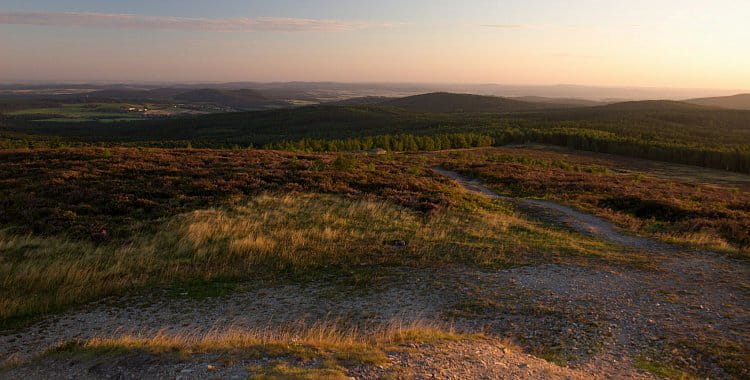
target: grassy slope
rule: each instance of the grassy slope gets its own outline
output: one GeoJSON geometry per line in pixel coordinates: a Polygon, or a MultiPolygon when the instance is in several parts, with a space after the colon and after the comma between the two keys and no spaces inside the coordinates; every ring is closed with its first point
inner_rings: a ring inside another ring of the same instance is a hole
{"type": "MultiPolygon", "coordinates": [[[[527,222],[501,203],[482,201],[440,181],[423,167],[425,161],[405,157],[392,178],[406,187],[390,188],[388,170],[374,172],[366,161],[335,170],[336,160],[327,172],[333,179],[324,187],[304,187],[306,182],[324,174],[291,155],[282,155],[281,168],[248,179],[261,186],[247,195],[271,190],[272,194],[249,197],[235,191],[244,185],[221,165],[199,167],[192,173],[161,169],[134,177],[130,170],[134,162],[164,159],[171,152],[115,152],[119,159],[101,157],[93,150],[47,152],[68,157],[71,168],[56,162],[39,174],[33,165],[44,159],[29,152],[30,162],[22,163],[1,191],[4,197],[18,191],[16,180],[28,175],[35,179],[23,198],[1,203],[5,214],[21,212],[13,207],[23,206],[32,217],[28,222],[14,218],[4,220],[0,240],[0,277],[4,280],[0,292],[1,318],[7,322],[147,285],[223,279],[242,279],[256,273],[291,275],[369,266],[436,266],[457,263],[493,267],[584,258],[637,263],[638,255],[625,257],[612,248],[583,237],[527,222]],[[188,179],[198,172],[211,180],[197,178],[194,184],[177,185],[182,174],[188,179]],[[409,244],[395,255],[388,241],[405,240],[409,244]],[[299,194],[306,189],[341,195],[299,194]],[[118,169],[131,174],[128,179],[117,178],[118,169]],[[87,183],[92,193],[75,186],[87,183]],[[166,181],[163,190],[153,186],[166,181]],[[368,173],[379,175],[366,180],[368,173]],[[58,186],[44,185],[49,180],[58,186]],[[118,192],[108,186],[120,186],[118,192]]],[[[221,161],[247,169],[259,164],[241,163],[242,152],[221,161]]],[[[275,152],[249,154],[268,163],[281,159],[275,152]]]]}
{"type": "MultiPolygon", "coordinates": [[[[488,180],[498,191],[513,195],[547,197],[596,210],[603,196],[635,196],[689,212],[702,212],[701,205],[729,214],[733,202],[745,202],[746,195],[721,188],[697,187],[618,172],[598,164],[582,163],[568,156],[497,150],[440,153],[427,160],[415,155],[340,159],[333,155],[300,155],[276,152],[189,150],[85,149],[5,152],[2,168],[12,175],[0,180],[0,195],[22,194],[26,196],[0,203],[1,210],[27,209],[41,225],[24,224],[15,218],[3,220],[0,235],[0,326],[7,327],[27,319],[113,294],[165,285],[260,280],[265,276],[291,280],[335,273],[340,276],[376,267],[465,265],[492,268],[531,264],[604,262],[642,266],[638,252],[626,252],[581,236],[523,219],[503,202],[482,200],[466,194],[425,169],[438,162],[488,180]],[[79,235],[78,227],[111,218],[123,227],[106,238],[95,230],[79,235]],[[405,248],[391,247],[391,240],[407,240],[405,248]],[[324,187],[312,186],[323,178],[331,178],[324,187]]],[[[383,347],[372,340],[339,346],[298,340],[290,346],[286,337],[258,344],[256,334],[234,335],[204,338],[189,336],[126,337],[77,343],[62,348],[96,355],[129,350],[183,352],[212,349],[267,353],[281,343],[288,349],[282,355],[301,353],[327,358],[354,353],[361,358],[377,358],[383,347]]],[[[639,226],[655,222],[649,217],[640,221],[624,212],[602,215],[639,226]]],[[[743,224],[747,214],[707,215],[708,222],[730,223],[736,215],[743,224]]],[[[279,375],[296,369],[271,367],[258,370],[279,375]]],[[[660,222],[660,233],[682,225],[660,222]]],[[[707,242],[713,244],[722,236],[715,234],[707,242]]]]}
{"type": "Polygon", "coordinates": [[[619,261],[632,259],[613,255],[607,246],[567,233],[544,228],[519,219],[496,205],[487,205],[476,211],[451,210],[425,219],[418,214],[381,202],[349,201],[336,197],[318,195],[276,196],[253,197],[248,203],[233,208],[200,210],[176,216],[164,222],[157,233],[132,236],[130,244],[96,243],[68,239],[63,236],[44,237],[0,233],[0,250],[4,253],[0,273],[4,280],[0,300],[3,319],[34,315],[146,285],[247,278],[251,276],[279,274],[302,274],[370,266],[437,266],[452,263],[461,263],[491,267],[502,267],[539,261],[555,261],[555,257],[597,257],[619,261]],[[408,246],[402,249],[393,248],[387,243],[393,240],[407,240],[408,246]]]}

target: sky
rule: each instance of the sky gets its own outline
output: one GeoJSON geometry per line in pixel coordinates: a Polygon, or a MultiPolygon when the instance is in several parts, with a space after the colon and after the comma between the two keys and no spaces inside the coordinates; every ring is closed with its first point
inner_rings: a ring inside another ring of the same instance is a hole
{"type": "Polygon", "coordinates": [[[467,0],[284,0],[262,1],[239,0],[0,0],[0,81],[166,81],[185,82],[214,81],[305,81],[540,84],[573,84],[603,86],[750,89],[750,0],[517,0],[513,1],[467,0]]]}

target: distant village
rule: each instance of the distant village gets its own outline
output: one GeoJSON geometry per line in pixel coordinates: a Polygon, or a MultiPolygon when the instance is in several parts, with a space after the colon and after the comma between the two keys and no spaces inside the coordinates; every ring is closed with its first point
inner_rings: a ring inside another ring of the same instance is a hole
{"type": "Polygon", "coordinates": [[[129,113],[138,113],[145,117],[154,118],[160,118],[171,117],[182,114],[204,114],[222,112],[232,112],[237,111],[230,107],[216,105],[207,103],[203,104],[187,104],[181,103],[179,104],[165,105],[153,107],[132,105],[124,109],[129,113]]]}

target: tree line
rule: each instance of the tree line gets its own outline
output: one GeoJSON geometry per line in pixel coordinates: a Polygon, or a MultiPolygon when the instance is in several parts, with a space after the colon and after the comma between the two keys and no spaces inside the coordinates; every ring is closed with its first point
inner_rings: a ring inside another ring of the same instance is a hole
{"type": "Polygon", "coordinates": [[[611,132],[578,128],[531,128],[527,129],[515,128],[505,128],[499,131],[485,134],[477,133],[459,133],[428,135],[398,134],[341,139],[304,139],[267,144],[262,148],[303,152],[345,152],[364,151],[377,148],[399,152],[403,151],[410,152],[495,146],[517,143],[537,143],[561,146],[572,149],[604,153],[705,167],[745,173],[750,173],[750,147],[743,146],[721,147],[651,140],[620,136],[611,132]]]}
{"type": "Polygon", "coordinates": [[[449,134],[423,135],[404,134],[382,135],[357,138],[335,139],[302,139],[294,141],[284,141],[277,143],[267,144],[262,148],[271,149],[304,152],[343,152],[364,151],[378,148],[390,151],[402,152],[435,151],[440,150],[491,146],[495,144],[494,138],[486,134],[468,133],[453,133],[449,134]]]}

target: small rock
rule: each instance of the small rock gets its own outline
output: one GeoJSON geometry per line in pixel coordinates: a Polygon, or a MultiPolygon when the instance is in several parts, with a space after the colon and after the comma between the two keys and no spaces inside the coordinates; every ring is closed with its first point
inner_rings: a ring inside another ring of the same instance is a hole
{"type": "Polygon", "coordinates": [[[391,246],[396,247],[406,247],[408,243],[404,240],[394,240],[387,243],[391,246]]]}

